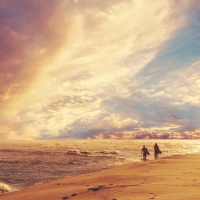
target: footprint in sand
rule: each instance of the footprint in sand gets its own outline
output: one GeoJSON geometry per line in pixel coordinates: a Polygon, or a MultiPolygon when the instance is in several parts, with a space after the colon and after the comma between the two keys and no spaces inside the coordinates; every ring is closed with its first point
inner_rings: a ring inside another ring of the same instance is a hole
{"type": "Polygon", "coordinates": [[[61,198],[63,199],[62,200],[70,199],[70,197],[66,196],[61,198]]]}
{"type": "Polygon", "coordinates": [[[101,189],[101,187],[99,188],[100,187],[96,188],[88,188],[88,190],[97,191],[101,189]]]}
{"type": "MultiPolygon", "coordinates": [[[[65,196],[61,198],[63,199],[61,200],[66,200],[71,198],[69,196],[65,196]]],[[[70,196],[74,196],[79,195],[75,193],[70,196]]]]}

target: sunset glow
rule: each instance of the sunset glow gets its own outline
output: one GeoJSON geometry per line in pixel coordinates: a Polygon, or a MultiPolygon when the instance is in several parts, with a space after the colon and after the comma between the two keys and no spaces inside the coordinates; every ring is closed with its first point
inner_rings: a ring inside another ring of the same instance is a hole
{"type": "Polygon", "coordinates": [[[66,139],[70,138],[85,139],[147,139],[151,138],[161,139],[200,138],[200,26],[199,22],[200,16],[200,1],[194,0],[173,1],[169,0],[155,0],[151,1],[141,0],[38,0],[34,1],[20,0],[0,0],[0,107],[1,111],[0,120],[0,139],[66,139]]]}

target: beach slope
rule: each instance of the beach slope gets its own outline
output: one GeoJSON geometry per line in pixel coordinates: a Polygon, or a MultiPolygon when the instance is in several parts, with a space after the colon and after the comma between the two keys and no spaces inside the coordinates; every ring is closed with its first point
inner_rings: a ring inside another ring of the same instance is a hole
{"type": "Polygon", "coordinates": [[[200,199],[200,155],[194,154],[196,155],[190,155],[176,156],[143,162],[136,164],[131,164],[104,170],[98,172],[63,178],[51,181],[47,183],[22,190],[0,195],[0,200],[63,200],[67,199],[76,200],[130,200],[134,199],[139,200],[149,199],[162,200],[195,200],[200,199]]]}

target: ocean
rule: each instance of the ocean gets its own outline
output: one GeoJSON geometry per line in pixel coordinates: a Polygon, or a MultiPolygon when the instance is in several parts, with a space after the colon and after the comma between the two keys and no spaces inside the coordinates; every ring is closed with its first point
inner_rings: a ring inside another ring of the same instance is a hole
{"type": "Polygon", "coordinates": [[[48,141],[0,141],[0,193],[10,192],[15,190],[19,190],[49,181],[53,179],[98,171],[104,169],[122,165],[143,162],[141,154],[141,150],[144,144],[148,149],[150,154],[147,158],[147,162],[154,159],[154,154],[153,147],[156,142],[158,144],[163,154],[159,154],[159,158],[174,155],[178,155],[200,153],[200,140],[61,140],[54,141],[50,140],[48,141]]]}

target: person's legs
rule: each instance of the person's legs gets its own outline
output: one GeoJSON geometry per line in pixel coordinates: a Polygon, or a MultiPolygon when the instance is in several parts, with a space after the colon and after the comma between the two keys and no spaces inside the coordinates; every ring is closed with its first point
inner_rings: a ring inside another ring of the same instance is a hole
{"type": "Polygon", "coordinates": [[[155,152],[154,155],[155,159],[159,158],[158,157],[158,153],[155,152]]]}
{"type": "Polygon", "coordinates": [[[146,161],[146,154],[143,154],[143,160],[146,161]]]}

